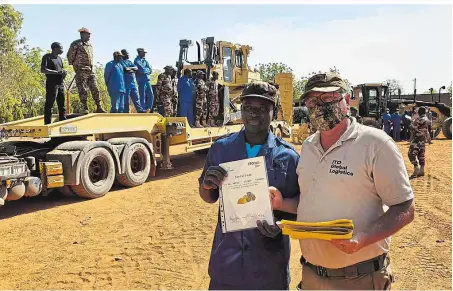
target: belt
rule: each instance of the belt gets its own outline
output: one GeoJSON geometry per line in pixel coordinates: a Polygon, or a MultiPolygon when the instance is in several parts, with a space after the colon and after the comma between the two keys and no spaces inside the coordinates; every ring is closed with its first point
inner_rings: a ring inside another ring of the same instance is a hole
{"type": "Polygon", "coordinates": [[[312,269],[318,276],[325,277],[337,277],[354,278],[365,274],[369,274],[379,270],[381,270],[388,266],[390,259],[387,253],[381,255],[372,259],[349,266],[341,268],[335,269],[326,268],[321,266],[314,265],[306,261],[302,255],[300,261],[302,265],[305,265],[312,269]]]}

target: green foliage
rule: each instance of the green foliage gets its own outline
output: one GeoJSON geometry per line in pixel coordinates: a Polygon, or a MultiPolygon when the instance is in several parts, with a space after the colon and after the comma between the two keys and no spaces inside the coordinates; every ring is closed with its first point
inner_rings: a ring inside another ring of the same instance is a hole
{"type": "Polygon", "coordinates": [[[11,5],[6,4],[2,4],[0,7],[0,54],[5,55],[12,52],[16,52],[16,47],[24,43],[25,39],[24,38],[20,39],[18,38],[19,32],[21,28],[23,20],[22,14],[14,9],[11,5]]]}
{"type": "MultiPolygon", "coordinates": [[[[293,72],[292,68],[285,64],[281,63],[273,63],[261,64],[254,68],[259,72],[262,80],[268,82],[274,82],[276,74],[280,73],[294,73],[293,72]]],[[[304,77],[297,79],[294,74],[293,75],[293,99],[299,99],[303,92],[307,79],[308,78],[304,77]]]]}

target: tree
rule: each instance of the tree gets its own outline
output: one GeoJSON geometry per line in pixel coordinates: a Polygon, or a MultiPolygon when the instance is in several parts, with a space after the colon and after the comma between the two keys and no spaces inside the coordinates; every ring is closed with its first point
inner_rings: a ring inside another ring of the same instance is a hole
{"type": "Polygon", "coordinates": [[[5,55],[10,52],[15,52],[18,45],[25,43],[25,38],[18,39],[19,32],[21,28],[23,20],[22,14],[18,11],[14,10],[13,5],[3,4],[0,7],[0,55],[5,55]]]}
{"type": "Polygon", "coordinates": [[[263,64],[259,63],[257,69],[260,74],[262,80],[266,82],[273,82],[275,79],[275,75],[279,73],[291,73],[293,72],[292,68],[291,68],[285,64],[281,63],[271,63],[263,64]]]}
{"type": "Polygon", "coordinates": [[[398,95],[398,89],[402,90],[401,91],[401,94],[404,93],[400,81],[395,79],[386,79],[383,83],[389,86],[389,89],[390,95],[398,95]]]}

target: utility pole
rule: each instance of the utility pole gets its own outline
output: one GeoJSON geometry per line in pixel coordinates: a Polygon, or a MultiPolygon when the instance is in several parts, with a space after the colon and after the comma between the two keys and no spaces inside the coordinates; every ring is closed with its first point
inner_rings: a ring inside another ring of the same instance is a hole
{"type": "Polygon", "coordinates": [[[413,99],[414,97],[413,101],[415,104],[416,100],[416,90],[417,92],[416,85],[416,78],[414,78],[413,82],[414,80],[414,94],[413,99]]]}

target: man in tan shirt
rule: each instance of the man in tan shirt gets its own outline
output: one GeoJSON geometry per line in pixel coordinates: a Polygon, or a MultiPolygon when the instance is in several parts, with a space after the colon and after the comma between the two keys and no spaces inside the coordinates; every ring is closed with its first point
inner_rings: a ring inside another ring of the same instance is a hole
{"type": "Polygon", "coordinates": [[[346,240],[334,240],[306,239],[300,240],[302,255],[303,277],[299,287],[303,289],[337,289],[384,290],[389,289],[393,280],[390,267],[389,250],[391,236],[414,219],[413,193],[402,155],[391,137],[381,130],[359,124],[354,118],[348,116],[350,89],[339,75],[335,73],[314,75],[309,79],[302,97],[310,113],[310,120],[317,132],[306,139],[303,144],[297,171],[299,177],[300,199],[283,199],[276,189],[271,190],[273,208],[297,214],[298,221],[315,222],[339,219],[351,219],[354,224],[353,238],[346,240]]]}

